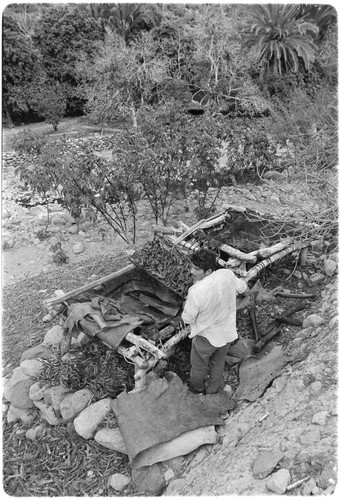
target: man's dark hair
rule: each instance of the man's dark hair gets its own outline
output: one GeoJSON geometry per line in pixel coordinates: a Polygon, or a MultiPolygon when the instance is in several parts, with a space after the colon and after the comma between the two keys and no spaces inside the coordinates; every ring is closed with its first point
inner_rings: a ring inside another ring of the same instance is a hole
{"type": "Polygon", "coordinates": [[[205,272],[210,269],[213,271],[216,270],[217,265],[216,261],[216,257],[214,253],[206,249],[200,249],[191,256],[190,259],[193,265],[201,269],[205,272]]]}

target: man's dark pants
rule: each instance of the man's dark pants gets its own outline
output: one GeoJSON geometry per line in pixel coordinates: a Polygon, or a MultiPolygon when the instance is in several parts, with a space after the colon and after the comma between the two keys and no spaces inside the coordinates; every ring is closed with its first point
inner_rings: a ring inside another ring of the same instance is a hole
{"type": "Polygon", "coordinates": [[[215,347],[204,337],[198,335],[192,338],[192,344],[190,360],[191,364],[190,379],[190,387],[193,392],[203,392],[205,388],[204,382],[209,372],[209,381],[206,390],[207,393],[215,393],[220,390],[223,377],[224,367],[226,355],[229,349],[230,344],[220,347],[215,347]]]}

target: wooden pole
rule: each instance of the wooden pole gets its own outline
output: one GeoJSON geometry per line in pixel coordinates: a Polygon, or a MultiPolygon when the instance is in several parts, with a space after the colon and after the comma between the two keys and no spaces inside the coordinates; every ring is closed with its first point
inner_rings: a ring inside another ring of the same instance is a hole
{"type": "Polygon", "coordinates": [[[259,249],[249,253],[248,255],[254,256],[262,258],[266,258],[286,248],[291,244],[291,240],[287,240],[289,241],[282,241],[270,247],[266,248],[259,249]]]}
{"type": "Polygon", "coordinates": [[[62,296],[49,299],[47,299],[43,302],[44,306],[48,309],[60,303],[67,301],[67,300],[76,296],[84,292],[92,289],[107,282],[119,277],[128,272],[133,270],[135,268],[134,264],[129,264],[129,265],[104,277],[66,293],[62,296]]]}
{"type": "Polygon", "coordinates": [[[250,280],[259,274],[260,271],[274,262],[289,254],[301,249],[308,245],[308,243],[303,244],[296,244],[289,247],[260,262],[250,269],[245,276],[246,281],[250,280]]]}

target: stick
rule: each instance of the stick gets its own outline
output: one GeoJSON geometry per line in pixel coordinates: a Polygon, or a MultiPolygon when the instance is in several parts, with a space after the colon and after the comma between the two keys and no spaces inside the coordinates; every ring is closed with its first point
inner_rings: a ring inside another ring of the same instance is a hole
{"type": "MultiPolygon", "coordinates": [[[[180,246],[193,252],[198,250],[200,249],[200,245],[198,243],[194,242],[187,242],[181,241],[179,244],[180,246]]],[[[217,263],[221,266],[227,268],[229,268],[228,264],[223,260],[219,258],[217,258],[217,263]]],[[[173,236],[168,235],[166,236],[172,243],[173,241],[173,236]]]]}
{"type": "Polygon", "coordinates": [[[287,292],[277,292],[273,295],[280,297],[287,298],[306,299],[310,298],[314,298],[316,296],[313,294],[295,294],[287,292]]]}
{"type": "Polygon", "coordinates": [[[216,242],[217,245],[218,243],[218,249],[222,251],[235,258],[239,260],[251,263],[256,263],[258,258],[254,255],[246,254],[245,253],[226,244],[221,243],[216,240],[211,240],[211,242],[217,241],[216,242]]]}
{"type": "Polygon", "coordinates": [[[159,359],[161,359],[165,357],[165,355],[162,351],[145,339],[131,332],[130,332],[126,335],[125,339],[137,346],[145,350],[153,355],[159,359]]]}
{"type": "Polygon", "coordinates": [[[231,219],[231,215],[226,211],[223,214],[223,212],[217,215],[213,216],[208,219],[202,224],[200,228],[202,229],[206,229],[215,226],[224,221],[227,219],[229,220],[231,219]]]}
{"type": "Polygon", "coordinates": [[[253,306],[249,308],[249,311],[252,325],[254,332],[255,337],[255,341],[258,342],[259,338],[258,328],[256,316],[255,310],[255,306],[253,306]]]}
{"type": "Polygon", "coordinates": [[[98,286],[108,281],[110,281],[121,276],[125,273],[131,271],[135,268],[134,264],[129,264],[127,266],[104,277],[66,293],[61,297],[54,298],[50,299],[46,299],[43,303],[46,308],[48,309],[53,306],[76,296],[82,293],[98,286]]]}
{"type": "Polygon", "coordinates": [[[153,228],[154,233],[168,234],[172,234],[173,235],[181,233],[181,230],[173,227],[171,226],[166,227],[154,225],[153,228]]]}
{"type": "Polygon", "coordinates": [[[308,480],[309,478],[310,480],[310,476],[307,476],[303,478],[290,485],[287,486],[286,491],[289,491],[294,488],[302,484],[308,480]]]}
{"type": "Polygon", "coordinates": [[[185,238],[191,234],[205,222],[207,221],[204,219],[201,220],[197,222],[187,230],[178,237],[174,239],[173,244],[174,246],[178,244],[184,240],[185,238]]]}
{"type": "Polygon", "coordinates": [[[257,352],[261,351],[264,346],[277,335],[280,333],[282,326],[282,324],[279,324],[279,325],[273,328],[271,332],[266,335],[260,340],[255,344],[254,348],[255,352],[257,352]]]}

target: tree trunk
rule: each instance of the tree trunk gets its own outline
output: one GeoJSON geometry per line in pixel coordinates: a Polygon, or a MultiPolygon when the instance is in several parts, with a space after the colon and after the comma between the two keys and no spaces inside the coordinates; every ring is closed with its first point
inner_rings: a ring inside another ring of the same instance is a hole
{"type": "Polygon", "coordinates": [[[7,123],[9,128],[13,128],[14,126],[11,116],[10,107],[7,103],[5,98],[3,101],[5,108],[6,115],[7,119],[7,123]]]}

